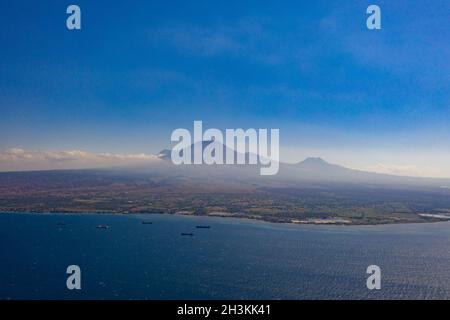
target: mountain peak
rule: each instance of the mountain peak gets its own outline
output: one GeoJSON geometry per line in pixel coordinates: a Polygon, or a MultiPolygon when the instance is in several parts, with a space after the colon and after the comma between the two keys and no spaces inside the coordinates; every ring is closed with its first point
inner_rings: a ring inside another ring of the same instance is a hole
{"type": "MultiPolygon", "coordinates": [[[[195,144],[191,144],[189,148],[191,149],[191,155],[195,154],[194,153],[194,145],[197,144],[197,145],[201,144],[201,148],[202,152],[206,147],[207,146],[213,142],[213,140],[204,140],[202,141],[196,142],[195,144]]],[[[165,160],[171,160],[171,154],[172,150],[166,149],[162,150],[161,150],[157,156],[158,156],[158,158],[165,160]]],[[[181,155],[183,152],[183,150],[181,150],[181,155]]]]}
{"type": "Polygon", "coordinates": [[[331,165],[320,157],[309,157],[307,158],[298,164],[311,165],[331,165]]]}

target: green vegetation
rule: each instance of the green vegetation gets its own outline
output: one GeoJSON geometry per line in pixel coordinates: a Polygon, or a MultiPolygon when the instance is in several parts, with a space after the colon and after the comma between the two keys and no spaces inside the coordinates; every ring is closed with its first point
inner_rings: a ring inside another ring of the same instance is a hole
{"type": "Polygon", "coordinates": [[[367,187],[359,185],[344,185],[318,184],[313,187],[310,183],[293,188],[270,188],[250,186],[237,188],[200,184],[190,184],[184,180],[166,179],[150,176],[146,177],[136,176],[111,175],[102,173],[73,171],[75,172],[4,174],[0,174],[0,211],[40,212],[121,213],[125,214],[138,213],[160,213],[223,216],[257,219],[274,222],[375,224],[438,221],[435,217],[423,217],[418,214],[448,214],[450,210],[450,198],[444,191],[437,191],[380,187],[367,187]]]}

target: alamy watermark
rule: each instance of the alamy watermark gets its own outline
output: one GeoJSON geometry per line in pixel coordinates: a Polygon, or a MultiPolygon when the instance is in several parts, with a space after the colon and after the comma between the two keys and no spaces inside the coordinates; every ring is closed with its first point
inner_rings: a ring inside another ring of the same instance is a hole
{"type": "Polygon", "coordinates": [[[244,131],[244,129],[226,129],[224,134],[219,129],[211,128],[203,132],[203,125],[202,121],[194,121],[193,136],[189,130],[183,128],[179,128],[173,131],[171,137],[171,142],[178,142],[173,148],[171,154],[171,159],[173,163],[177,165],[186,164],[205,164],[209,165],[236,164],[240,165],[247,164],[260,164],[260,175],[274,175],[278,173],[279,167],[279,129],[270,129],[270,136],[269,129],[255,129],[251,128],[244,131]]]}
{"type": "Polygon", "coordinates": [[[66,272],[69,276],[66,281],[66,285],[69,290],[75,290],[73,289],[80,290],[81,288],[81,270],[79,266],[77,265],[71,265],[67,267],[66,272]]]}
{"type": "Polygon", "coordinates": [[[366,273],[371,275],[367,278],[366,285],[369,290],[375,290],[373,289],[380,290],[381,288],[381,269],[379,266],[375,265],[371,265],[367,267],[366,273]]]}
{"type": "Polygon", "coordinates": [[[66,13],[71,15],[67,17],[66,22],[66,26],[68,30],[80,30],[81,28],[81,10],[79,6],[77,5],[69,5],[66,10],[66,13]]]}
{"type": "Polygon", "coordinates": [[[366,11],[367,14],[370,14],[366,21],[366,25],[369,30],[380,30],[381,28],[381,10],[379,6],[377,5],[369,5],[366,11]]]}

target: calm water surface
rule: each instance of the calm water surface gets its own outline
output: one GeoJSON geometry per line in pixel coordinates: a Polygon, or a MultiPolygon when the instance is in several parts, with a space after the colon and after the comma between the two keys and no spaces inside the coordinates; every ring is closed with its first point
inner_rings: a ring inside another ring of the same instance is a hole
{"type": "Polygon", "coordinates": [[[302,226],[274,224],[233,219],[156,215],[3,214],[0,219],[0,299],[384,299],[388,298],[450,299],[450,222],[423,224],[373,226],[302,226]],[[372,263],[382,268],[382,290],[370,292],[366,287],[366,267],[372,263]],[[66,290],[66,267],[72,264],[80,265],[82,272],[82,290],[66,290]],[[210,225],[211,229],[196,229],[195,225],[210,225]],[[194,233],[193,237],[180,236],[182,232],[194,233]],[[100,225],[110,225],[109,229],[95,228],[100,225]],[[145,219],[154,224],[141,224],[145,219]]]}

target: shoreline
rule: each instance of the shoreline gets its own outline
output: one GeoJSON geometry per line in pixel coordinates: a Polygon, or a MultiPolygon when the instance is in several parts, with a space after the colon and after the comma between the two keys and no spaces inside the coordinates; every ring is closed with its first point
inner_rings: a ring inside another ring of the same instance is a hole
{"type": "MultiPolygon", "coordinates": [[[[441,222],[449,222],[450,219],[438,219],[422,221],[401,221],[395,222],[395,221],[383,223],[355,223],[351,221],[347,223],[340,223],[320,222],[314,221],[302,222],[276,221],[269,219],[262,219],[255,217],[251,217],[228,215],[216,215],[218,214],[210,215],[200,215],[176,213],[152,212],[110,212],[112,211],[104,212],[96,212],[64,211],[66,212],[58,211],[0,211],[0,214],[19,214],[42,215],[114,215],[118,216],[155,215],[161,215],[185,217],[206,218],[216,219],[216,218],[241,220],[251,222],[258,222],[276,225],[305,226],[322,226],[326,227],[333,226],[346,227],[369,226],[405,225],[424,224],[433,224],[441,222]]],[[[343,218],[335,218],[338,219],[345,219],[343,218]]]]}

